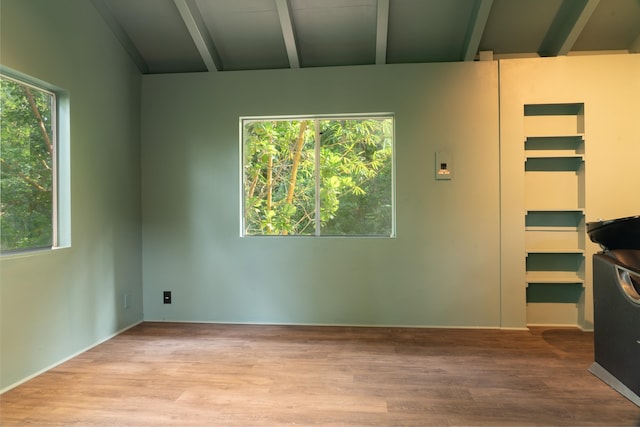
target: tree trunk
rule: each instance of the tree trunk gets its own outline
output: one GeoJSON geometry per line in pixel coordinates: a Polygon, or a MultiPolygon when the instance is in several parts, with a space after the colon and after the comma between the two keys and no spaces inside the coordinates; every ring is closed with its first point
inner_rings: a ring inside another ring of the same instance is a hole
{"type": "Polygon", "coordinates": [[[301,123],[298,137],[295,148],[290,180],[286,199],[286,203],[291,204],[293,200],[294,193],[297,177],[297,173],[299,166],[302,150],[304,143],[304,134],[306,130],[307,123],[304,121],[301,123]]]}
{"type": "MultiPolygon", "coordinates": [[[[267,193],[267,212],[271,211],[272,205],[272,187],[273,165],[273,155],[269,152],[267,167],[267,177],[266,181],[267,193]]],[[[272,146],[272,138],[270,137],[269,145],[272,146]]]]}
{"type": "Polygon", "coordinates": [[[50,155],[53,155],[53,146],[50,138],[47,132],[46,127],[40,113],[38,108],[33,98],[30,88],[24,86],[24,90],[26,95],[32,111],[35,117],[38,122],[39,128],[47,146],[50,155]]]}
{"type": "MultiPolygon", "coordinates": [[[[306,121],[301,121],[299,133],[295,148],[290,180],[286,200],[286,204],[292,204],[295,189],[297,178],[297,173],[300,161],[302,151],[304,144],[304,136],[306,129],[307,124],[306,121]]],[[[288,231],[284,229],[282,235],[287,235],[288,231]]]]}

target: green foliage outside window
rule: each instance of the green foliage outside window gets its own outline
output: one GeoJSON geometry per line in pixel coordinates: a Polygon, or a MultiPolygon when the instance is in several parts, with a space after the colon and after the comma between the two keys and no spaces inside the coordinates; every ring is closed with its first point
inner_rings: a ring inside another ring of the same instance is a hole
{"type": "Polygon", "coordinates": [[[244,235],[364,235],[391,236],[393,232],[393,193],[392,189],[393,119],[389,116],[368,118],[311,119],[289,120],[244,120],[243,125],[244,160],[244,235]]]}
{"type": "Polygon", "coordinates": [[[53,243],[53,195],[54,127],[55,98],[53,94],[2,76],[0,80],[0,239],[2,252],[51,247],[53,243]]]}

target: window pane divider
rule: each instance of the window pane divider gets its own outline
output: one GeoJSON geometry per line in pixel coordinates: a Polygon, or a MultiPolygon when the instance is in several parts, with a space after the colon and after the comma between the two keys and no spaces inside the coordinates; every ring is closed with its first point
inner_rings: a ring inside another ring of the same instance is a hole
{"type": "Polygon", "coordinates": [[[320,131],[320,121],[317,119],[314,120],[315,132],[315,235],[320,237],[321,230],[320,193],[321,189],[320,180],[320,168],[321,164],[320,159],[321,154],[320,139],[321,134],[320,131]]]}

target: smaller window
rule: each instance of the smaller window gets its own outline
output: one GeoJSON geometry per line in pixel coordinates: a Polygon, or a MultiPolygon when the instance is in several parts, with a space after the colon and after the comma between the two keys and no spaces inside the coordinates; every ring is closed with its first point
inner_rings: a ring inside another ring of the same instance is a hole
{"type": "Polygon", "coordinates": [[[362,116],[274,118],[245,118],[241,120],[243,148],[243,190],[242,235],[375,236],[394,236],[393,198],[393,117],[388,114],[362,116]]]}
{"type": "Polygon", "coordinates": [[[23,80],[0,74],[0,229],[0,239],[2,253],[53,247],[57,246],[57,160],[56,121],[57,113],[56,94],[51,91],[23,80]]]}

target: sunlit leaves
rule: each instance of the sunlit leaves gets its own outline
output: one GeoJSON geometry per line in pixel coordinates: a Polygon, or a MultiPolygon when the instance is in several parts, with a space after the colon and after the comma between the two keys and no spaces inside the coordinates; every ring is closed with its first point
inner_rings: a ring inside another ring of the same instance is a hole
{"type": "Polygon", "coordinates": [[[247,121],[243,125],[244,155],[244,230],[247,235],[274,234],[373,235],[390,235],[392,231],[392,159],[393,123],[391,118],[350,118],[339,120],[281,120],[247,121]],[[316,231],[316,218],[319,214],[320,229],[316,231]],[[316,162],[316,152],[321,153],[316,162]],[[316,141],[316,135],[320,135],[320,141],[316,141]]]}
{"type": "Polygon", "coordinates": [[[2,251],[20,250],[51,246],[53,233],[52,221],[53,191],[53,97],[50,93],[21,84],[16,81],[2,77],[0,82],[0,230],[2,251]]]}

